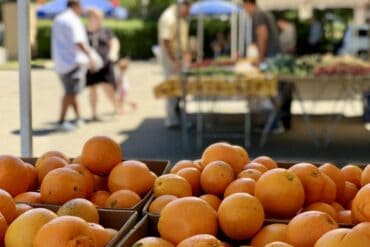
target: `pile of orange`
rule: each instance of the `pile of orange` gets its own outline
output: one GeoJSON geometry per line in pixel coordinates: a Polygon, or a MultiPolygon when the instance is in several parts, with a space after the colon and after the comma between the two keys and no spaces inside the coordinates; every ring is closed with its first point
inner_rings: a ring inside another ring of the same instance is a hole
{"type": "Polygon", "coordinates": [[[50,151],[45,153],[37,159],[35,166],[30,165],[15,157],[6,155],[0,156],[0,188],[10,193],[18,203],[41,203],[61,205],[69,200],[77,198],[83,198],[91,200],[97,207],[108,208],[131,208],[138,204],[147,193],[152,190],[155,181],[157,177],[143,162],[133,160],[122,162],[122,152],[118,143],[108,137],[102,136],[96,136],[88,140],[84,145],[80,156],[72,160],[62,153],[57,151],[50,151]]]}
{"type": "Polygon", "coordinates": [[[351,246],[370,246],[370,219],[370,165],[362,170],[360,166],[351,164],[340,169],[336,165],[327,163],[318,167],[309,163],[299,163],[287,168],[279,168],[277,163],[269,157],[262,156],[250,161],[247,151],[243,148],[225,143],[217,143],[208,147],[203,153],[201,160],[194,161],[184,160],[177,163],[171,170],[169,174],[158,177],[154,186],[154,198],[149,207],[149,212],[160,214],[158,227],[160,238],[149,237],[138,241],[138,244],[150,241],[155,246],[192,246],[193,241],[213,243],[209,246],[226,246],[213,237],[220,231],[231,241],[244,242],[254,247],[275,246],[310,246],[345,247],[347,243],[353,242],[351,246]],[[265,218],[285,220],[285,224],[263,225],[265,218]],[[341,230],[340,224],[357,225],[351,229],[341,230]]]}

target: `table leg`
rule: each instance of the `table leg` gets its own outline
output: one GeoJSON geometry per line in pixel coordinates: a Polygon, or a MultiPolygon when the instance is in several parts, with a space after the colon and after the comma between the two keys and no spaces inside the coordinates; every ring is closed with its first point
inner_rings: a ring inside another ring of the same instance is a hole
{"type": "Polygon", "coordinates": [[[318,149],[321,145],[320,144],[319,138],[316,133],[312,124],[311,118],[307,112],[300,92],[298,88],[294,85],[294,87],[293,89],[299,104],[301,108],[303,114],[304,120],[308,128],[310,136],[313,142],[318,149]]]}
{"type": "Polygon", "coordinates": [[[267,138],[271,131],[272,125],[273,127],[274,122],[277,118],[280,108],[277,104],[273,103],[274,107],[269,115],[269,116],[263,130],[260,141],[259,145],[261,148],[265,146],[267,139],[267,138]]]}
{"type": "Polygon", "coordinates": [[[250,147],[251,145],[251,111],[249,102],[249,98],[246,98],[246,108],[244,129],[245,135],[244,139],[244,143],[245,147],[250,147]]]}
{"type": "Polygon", "coordinates": [[[198,106],[197,119],[197,149],[198,149],[202,148],[203,144],[204,133],[203,120],[203,114],[201,105],[203,101],[200,98],[198,106]]]}

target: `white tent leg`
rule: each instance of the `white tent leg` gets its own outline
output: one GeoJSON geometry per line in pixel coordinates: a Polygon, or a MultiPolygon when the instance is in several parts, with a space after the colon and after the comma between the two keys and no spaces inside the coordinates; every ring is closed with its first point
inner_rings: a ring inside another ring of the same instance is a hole
{"type": "Polygon", "coordinates": [[[233,13],[231,17],[231,56],[233,59],[237,58],[238,52],[238,35],[237,24],[238,18],[237,13],[233,13]]]}
{"type": "Polygon", "coordinates": [[[31,95],[31,83],[30,60],[31,55],[30,53],[29,18],[29,0],[18,0],[18,48],[19,52],[18,56],[19,66],[20,106],[20,123],[21,145],[21,155],[24,157],[31,157],[33,152],[32,147],[32,128],[31,95]]]}
{"type": "Polygon", "coordinates": [[[204,54],[203,55],[204,47],[204,17],[203,15],[199,15],[197,21],[197,57],[197,61],[200,62],[203,60],[204,54]]]}

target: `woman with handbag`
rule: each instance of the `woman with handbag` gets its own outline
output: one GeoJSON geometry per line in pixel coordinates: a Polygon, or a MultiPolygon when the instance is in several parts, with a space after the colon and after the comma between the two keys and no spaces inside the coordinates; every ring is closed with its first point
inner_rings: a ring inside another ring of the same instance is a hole
{"type": "Polygon", "coordinates": [[[106,95],[114,107],[114,113],[120,112],[120,108],[115,90],[115,86],[114,63],[116,62],[114,57],[118,58],[118,54],[114,54],[116,39],[112,31],[104,27],[103,28],[104,13],[97,9],[89,9],[87,12],[88,25],[87,23],[87,32],[90,45],[94,51],[96,60],[102,60],[101,66],[95,69],[95,71],[89,71],[87,75],[87,86],[89,89],[90,99],[90,103],[92,111],[92,121],[99,121],[97,114],[97,104],[98,100],[97,89],[99,85],[101,85],[106,95]]]}

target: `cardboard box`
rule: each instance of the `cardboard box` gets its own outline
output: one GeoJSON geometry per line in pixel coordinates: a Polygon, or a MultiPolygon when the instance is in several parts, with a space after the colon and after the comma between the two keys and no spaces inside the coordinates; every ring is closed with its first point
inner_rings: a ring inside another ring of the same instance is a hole
{"type": "MultiPolygon", "coordinates": [[[[119,233],[111,241],[106,247],[115,247],[120,240],[134,227],[138,219],[138,213],[134,211],[112,210],[98,209],[100,223],[103,227],[116,229],[119,233]]],[[[32,206],[35,208],[45,208],[56,212],[61,206],[36,204],[32,206]]]]}
{"type": "MultiPolygon", "coordinates": [[[[148,166],[148,168],[158,176],[162,175],[168,172],[170,168],[170,161],[150,160],[140,160],[148,166]]],[[[127,209],[114,209],[117,210],[132,210],[137,211],[140,215],[141,213],[143,208],[146,203],[150,198],[152,194],[152,190],[146,194],[138,204],[131,208],[127,209]]],[[[22,160],[33,165],[35,165],[37,158],[22,158],[22,160]]],[[[41,206],[38,204],[31,204],[34,206],[41,206]]],[[[51,205],[46,204],[44,205],[52,206],[54,205],[51,205]]],[[[113,210],[111,209],[105,208],[107,209],[105,210],[113,210]]]]}

